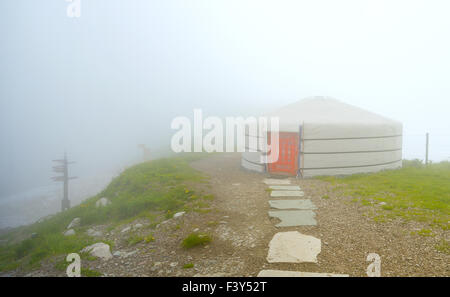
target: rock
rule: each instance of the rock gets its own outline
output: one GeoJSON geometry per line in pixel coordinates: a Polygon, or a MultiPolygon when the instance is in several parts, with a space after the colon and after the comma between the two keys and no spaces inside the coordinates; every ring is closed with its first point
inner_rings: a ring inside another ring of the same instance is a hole
{"type": "Polygon", "coordinates": [[[286,185],[290,184],[290,180],[288,179],[273,179],[267,178],[263,180],[264,183],[268,185],[286,185]]]}
{"type": "Polygon", "coordinates": [[[284,210],[291,209],[297,209],[310,210],[317,209],[317,208],[312,202],[310,199],[300,199],[298,200],[271,200],[270,199],[269,204],[271,208],[280,209],[286,209],[284,210]]]}
{"type": "Polygon", "coordinates": [[[176,267],[178,264],[178,262],[172,262],[171,264],[170,262],[170,267],[176,267]]]}
{"type": "Polygon", "coordinates": [[[75,235],[75,230],[74,229],[70,229],[64,232],[64,236],[68,236],[75,235]]]}
{"type": "Polygon", "coordinates": [[[115,251],[113,254],[113,256],[120,257],[122,254],[122,252],[120,251],[115,251]]]}
{"type": "Polygon", "coordinates": [[[294,190],[290,191],[282,190],[272,190],[270,194],[271,197],[300,197],[304,196],[304,192],[302,191],[294,190]]]}
{"type": "Polygon", "coordinates": [[[124,258],[126,258],[135,254],[139,251],[137,250],[134,251],[126,253],[125,253],[121,256],[124,258]]]}
{"type": "Polygon", "coordinates": [[[81,219],[79,218],[74,218],[71,222],[67,227],[67,229],[71,229],[79,226],[81,222],[81,219]]]}
{"type": "Polygon", "coordinates": [[[96,203],[96,207],[104,207],[112,203],[106,198],[104,197],[100,198],[96,203]]]}
{"type": "Polygon", "coordinates": [[[278,218],[282,221],[274,226],[278,227],[289,227],[307,225],[317,225],[315,218],[315,213],[311,210],[276,210],[267,212],[270,217],[278,218]]]}
{"type": "Polygon", "coordinates": [[[186,213],[184,211],[182,212],[175,213],[173,217],[176,218],[180,217],[186,213]]]}
{"type": "Polygon", "coordinates": [[[103,260],[108,260],[112,258],[113,256],[110,251],[110,246],[107,244],[100,242],[86,247],[81,250],[81,252],[89,253],[91,255],[95,257],[97,257],[103,260]]]}
{"type": "Polygon", "coordinates": [[[131,228],[131,227],[127,227],[125,228],[120,232],[123,233],[127,232],[132,229],[131,228]]]}
{"type": "Polygon", "coordinates": [[[104,234],[100,231],[98,231],[92,228],[91,228],[87,230],[87,235],[94,237],[100,237],[104,234]]]}
{"type": "Polygon", "coordinates": [[[138,223],[133,226],[135,227],[133,228],[138,229],[143,227],[143,225],[139,223],[138,223]]]}
{"type": "Polygon", "coordinates": [[[314,237],[302,234],[297,231],[291,231],[289,232],[280,232],[274,235],[273,239],[269,242],[269,250],[267,260],[270,263],[317,263],[317,256],[321,251],[321,240],[314,237]]]}
{"type": "Polygon", "coordinates": [[[379,205],[386,205],[388,203],[384,202],[380,202],[379,205]]]}
{"type": "Polygon", "coordinates": [[[199,228],[196,228],[192,231],[194,232],[198,232],[199,230],[199,228]]]}

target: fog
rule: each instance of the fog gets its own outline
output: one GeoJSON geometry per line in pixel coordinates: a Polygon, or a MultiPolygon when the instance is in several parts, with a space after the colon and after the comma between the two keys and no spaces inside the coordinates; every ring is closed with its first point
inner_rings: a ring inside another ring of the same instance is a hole
{"type": "Polygon", "coordinates": [[[88,181],[98,178],[103,181],[83,196],[90,195],[126,166],[142,160],[142,153],[137,144],[146,144],[156,157],[168,152],[171,134],[170,124],[175,115],[191,116],[194,108],[202,108],[205,115],[255,115],[309,96],[330,96],[402,122],[404,126],[404,158],[424,158],[425,133],[430,132],[430,159],[434,161],[450,159],[450,119],[448,115],[450,108],[450,4],[446,1],[327,1],[171,0],[157,1],[81,0],[81,18],[69,18],[66,13],[68,2],[63,0],[45,1],[6,0],[0,2],[0,199],[20,199],[18,194],[40,187],[52,185],[51,159],[60,158],[66,150],[69,158],[77,162],[71,168],[71,173],[88,181]]]}

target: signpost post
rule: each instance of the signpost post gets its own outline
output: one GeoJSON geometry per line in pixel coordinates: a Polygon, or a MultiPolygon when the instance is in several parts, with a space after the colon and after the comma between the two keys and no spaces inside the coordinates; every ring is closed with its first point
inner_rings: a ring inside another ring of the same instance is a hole
{"type": "Polygon", "coordinates": [[[53,162],[57,162],[59,164],[57,166],[53,166],[53,171],[56,173],[62,174],[62,176],[58,176],[52,177],[53,181],[62,181],[64,186],[64,194],[61,205],[61,212],[70,208],[70,202],[68,194],[68,182],[70,179],[74,179],[77,177],[69,177],[68,172],[68,166],[69,164],[73,164],[75,162],[68,162],[67,157],[65,152],[64,156],[64,159],[54,160],[53,161],[53,162]]]}

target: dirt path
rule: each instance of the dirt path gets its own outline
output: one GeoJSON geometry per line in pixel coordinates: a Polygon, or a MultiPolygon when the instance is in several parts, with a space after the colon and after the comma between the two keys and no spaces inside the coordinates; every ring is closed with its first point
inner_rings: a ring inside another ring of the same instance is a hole
{"type": "Polygon", "coordinates": [[[261,182],[265,175],[245,171],[239,167],[240,156],[236,154],[216,156],[196,162],[193,166],[211,176],[212,189],[217,198],[216,207],[227,212],[230,217],[227,227],[233,236],[245,240],[243,246],[235,246],[235,254],[239,254],[243,264],[239,275],[255,275],[262,269],[273,269],[316,272],[343,273],[352,276],[366,276],[366,269],[369,264],[366,260],[368,253],[376,253],[381,256],[382,276],[450,276],[450,257],[446,254],[437,251],[435,247],[446,233],[433,237],[424,237],[411,233],[422,228],[421,223],[396,221],[385,223],[378,223],[366,215],[367,207],[351,202],[351,197],[337,197],[328,183],[311,179],[292,179],[291,184],[300,186],[305,193],[305,198],[311,199],[317,207],[317,226],[306,226],[278,229],[270,220],[267,214],[269,196],[261,182]],[[318,257],[318,264],[268,264],[266,260],[269,242],[275,233],[282,231],[296,231],[322,239],[322,250],[318,257]]]}

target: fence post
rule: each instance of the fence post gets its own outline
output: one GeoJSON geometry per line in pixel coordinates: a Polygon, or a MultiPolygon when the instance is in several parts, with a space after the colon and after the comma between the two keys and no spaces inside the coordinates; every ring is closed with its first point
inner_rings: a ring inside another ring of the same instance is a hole
{"type": "Polygon", "coordinates": [[[425,165],[428,165],[428,160],[429,144],[429,134],[427,131],[426,136],[426,150],[425,161],[425,165]]]}

